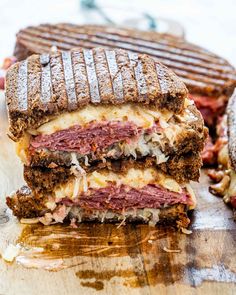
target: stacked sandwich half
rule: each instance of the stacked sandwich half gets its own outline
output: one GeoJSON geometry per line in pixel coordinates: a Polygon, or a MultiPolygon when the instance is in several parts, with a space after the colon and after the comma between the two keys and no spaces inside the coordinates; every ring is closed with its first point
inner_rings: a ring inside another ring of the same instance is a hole
{"type": "Polygon", "coordinates": [[[146,55],[140,55],[122,50],[109,50],[98,48],[38,55],[33,55],[27,59],[12,66],[7,75],[6,94],[9,116],[9,135],[16,143],[17,153],[24,164],[24,175],[27,185],[7,198],[7,203],[15,215],[24,222],[41,222],[46,225],[67,220],[111,222],[128,222],[139,221],[151,224],[168,223],[186,228],[189,223],[187,212],[195,207],[194,195],[189,185],[189,180],[198,180],[201,163],[200,153],[203,149],[206,133],[201,116],[192,101],[188,100],[186,87],[180,79],[170,70],[146,55]]]}

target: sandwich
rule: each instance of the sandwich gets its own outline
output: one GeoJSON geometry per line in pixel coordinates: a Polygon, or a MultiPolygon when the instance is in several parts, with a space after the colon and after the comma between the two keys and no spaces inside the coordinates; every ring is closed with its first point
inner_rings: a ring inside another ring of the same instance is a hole
{"type": "Polygon", "coordinates": [[[217,169],[209,170],[208,174],[215,183],[210,186],[210,190],[212,193],[223,197],[223,200],[233,208],[235,220],[236,220],[236,135],[235,131],[236,125],[236,91],[230,99],[228,104],[226,113],[219,124],[217,129],[219,137],[217,141],[217,144],[219,148],[218,159],[218,165],[217,169]]]}
{"type": "Polygon", "coordinates": [[[27,59],[17,63],[8,70],[6,81],[6,98],[9,117],[9,136],[16,144],[16,150],[24,165],[24,177],[27,184],[7,198],[7,204],[22,222],[41,222],[46,225],[67,220],[111,222],[142,222],[152,224],[162,223],[185,227],[189,225],[188,211],[193,209],[196,203],[194,194],[189,184],[190,180],[198,180],[201,163],[201,154],[207,134],[202,117],[192,101],[188,99],[188,92],[186,86],[170,69],[146,55],[117,50],[94,48],[33,55],[27,59]]]}
{"type": "Polygon", "coordinates": [[[93,25],[55,24],[56,25],[44,24],[38,26],[28,27],[19,31],[17,36],[14,54],[18,60],[22,60],[34,53],[44,53],[53,50],[70,50],[77,47],[88,48],[93,48],[99,46],[107,48],[119,48],[138,53],[148,54],[156,61],[162,63],[173,70],[182,80],[187,86],[190,92],[190,98],[194,99],[196,105],[201,112],[208,127],[214,130],[218,116],[223,114],[229,97],[230,97],[236,84],[236,73],[234,68],[224,59],[198,46],[192,44],[182,39],[170,35],[153,32],[146,32],[130,29],[93,25]]]}
{"type": "Polygon", "coordinates": [[[236,71],[226,60],[202,48],[177,37],[166,34],[162,34],[154,32],[145,32],[137,30],[96,25],[78,25],[61,23],[53,25],[47,24],[32,27],[28,27],[19,31],[17,37],[14,54],[19,61],[34,53],[40,54],[51,51],[60,50],[70,50],[73,48],[80,47],[89,49],[99,46],[106,48],[121,48],[132,52],[139,53],[148,54],[158,63],[159,61],[173,70],[182,80],[187,86],[190,92],[189,98],[193,99],[197,107],[200,111],[206,124],[210,130],[206,145],[202,154],[202,158],[204,165],[212,165],[216,163],[218,152],[218,146],[215,142],[216,138],[215,128],[218,119],[223,115],[228,99],[231,95],[236,84],[236,71]]]}

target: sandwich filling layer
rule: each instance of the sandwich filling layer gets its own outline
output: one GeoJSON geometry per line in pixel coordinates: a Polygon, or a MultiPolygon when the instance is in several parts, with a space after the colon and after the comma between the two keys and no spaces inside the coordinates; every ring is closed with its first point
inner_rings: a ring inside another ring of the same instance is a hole
{"type": "Polygon", "coordinates": [[[28,200],[25,203],[26,208],[22,208],[22,210],[18,212],[20,206],[24,206],[24,201],[19,205],[19,199],[17,199],[17,194],[8,198],[8,204],[19,218],[26,218],[39,217],[41,222],[47,224],[54,222],[62,222],[69,214],[71,210],[77,208],[87,211],[99,211],[105,213],[109,211],[120,214],[141,209],[160,209],[170,207],[181,203],[191,209],[195,207],[195,199],[194,194],[188,184],[179,184],[174,179],[163,174],[155,168],[137,169],[131,168],[124,174],[115,173],[104,169],[98,172],[91,173],[86,176],[79,176],[69,180],[66,184],[56,186],[54,192],[47,195],[35,194],[32,198],[34,205],[30,204],[28,200]],[[37,206],[42,202],[41,208],[37,206]]]}
{"type": "MultiPolygon", "coordinates": [[[[204,141],[204,135],[202,121],[199,126],[199,118],[195,112],[187,108],[182,115],[174,115],[167,111],[162,113],[153,110],[149,108],[130,104],[119,106],[89,106],[79,111],[64,114],[34,130],[28,130],[28,132],[17,144],[17,153],[25,164],[30,165],[34,162],[34,158],[40,153],[40,158],[43,159],[52,152],[65,152],[69,153],[74,152],[85,161],[87,156],[89,162],[106,158],[117,159],[131,156],[135,158],[140,157],[151,156],[156,158],[156,164],[167,162],[170,150],[176,145],[174,153],[179,148],[177,144],[185,140],[194,139],[199,142],[204,141]]],[[[191,147],[187,150],[180,151],[186,153],[190,151],[191,147]]],[[[197,152],[201,147],[201,143],[195,150],[197,152]]],[[[185,102],[191,106],[191,102],[187,100],[185,102]]]]}

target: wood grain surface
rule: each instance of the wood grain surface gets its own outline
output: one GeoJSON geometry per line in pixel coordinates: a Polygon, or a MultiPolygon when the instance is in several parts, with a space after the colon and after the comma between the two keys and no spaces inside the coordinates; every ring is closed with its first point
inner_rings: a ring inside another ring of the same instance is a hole
{"type": "Polygon", "coordinates": [[[20,243],[23,247],[21,252],[13,263],[7,263],[0,258],[0,295],[29,295],[48,294],[52,295],[93,294],[154,294],[236,294],[236,225],[232,219],[232,212],[225,205],[220,198],[215,197],[208,192],[208,180],[203,170],[200,182],[193,185],[198,199],[198,206],[191,218],[192,222],[191,226],[192,234],[188,235],[175,231],[170,228],[155,228],[142,225],[132,225],[119,227],[112,225],[85,224],[75,228],[64,226],[57,226],[45,227],[37,225],[27,226],[20,225],[7,209],[5,213],[5,196],[22,184],[22,167],[14,153],[14,147],[6,135],[7,122],[3,98],[0,97],[0,194],[0,252],[1,254],[9,243],[20,243]],[[171,249],[175,252],[166,252],[171,249]]]}

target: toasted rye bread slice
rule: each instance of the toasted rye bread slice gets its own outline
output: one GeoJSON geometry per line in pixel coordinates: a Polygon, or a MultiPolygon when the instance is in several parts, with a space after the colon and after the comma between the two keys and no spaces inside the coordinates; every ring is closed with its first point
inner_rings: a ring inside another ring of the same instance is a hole
{"type": "MultiPolygon", "coordinates": [[[[181,204],[177,204],[168,207],[164,207],[160,209],[151,209],[148,215],[148,208],[140,209],[137,211],[134,210],[122,213],[109,210],[108,212],[93,210],[85,210],[75,206],[70,209],[67,219],[75,219],[79,222],[88,222],[90,221],[116,223],[121,223],[125,216],[125,222],[138,223],[148,223],[152,225],[172,225],[176,227],[183,228],[188,227],[190,221],[187,215],[188,210],[188,206],[181,204]]],[[[42,217],[50,211],[46,206],[47,198],[33,195],[31,190],[26,186],[21,187],[13,196],[7,197],[7,204],[12,210],[14,215],[20,219],[24,219],[24,223],[29,219],[36,218],[36,223],[38,217],[42,217]]],[[[29,224],[32,220],[28,220],[29,224]]]]}
{"type": "Polygon", "coordinates": [[[35,128],[48,121],[52,118],[64,112],[70,112],[84,107],[89,104],[113,104],[117,105],[129,102],[147,104],[160,109],[167,109],[177,113],[181,112],[184,106],[184,100],[188,92],[183,82],[170,70],[160,63],[155,63],[153,59],[146,55],[140,55],[122,50],[107,50],[100,48],[90,50],[86,49],[81,49],[77,51],[37,55],[33,55],[23,62],[17,63],[10,68],[7,74],[6,81],[6,97],[10,121],[10,135],[13,140],[17,140],[21,137],[25,130],[35,128]]]}
{"type": "Polygon", "coordinates": [[[236,171],[236,90],[230,99],[227,108],[227,113],[228,133],[228,143],[229,155],[231,162],[232,165],[235,171],[236,171]]]}
{"type": "Polygon", "coordinates": [[[132,29],[95,25],[80,25],[61,23],[57,24],[44,24],[32,27],[28,27],[18,31],[14,55],[20,60],[24,59],[32,54],[49,52],[53,46],[60,50],[70,50],[77,47],[88,48],[93,48],[99,46],[107,48],[119,48],[128,50],[138,53],[144,53],[152,56],[155,60],[163,63],[174,71],[177,75],[181,77],[191,93],[197,93],[206,96],[213,96],[230,95],[233,91],[233,89],[236,84],[236,73],[234,68],[224,59],[200,47],[190,43],[185,40],[168,35],[154,32],[146,32],[132,29]]]}

